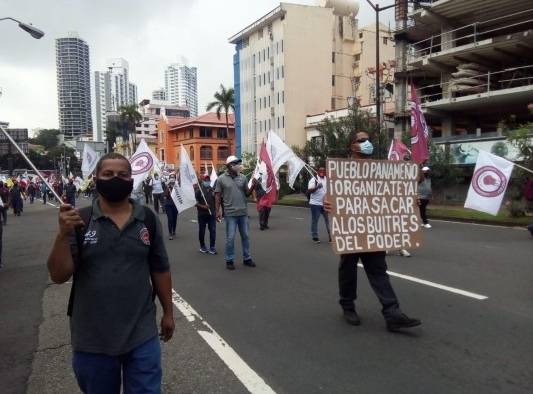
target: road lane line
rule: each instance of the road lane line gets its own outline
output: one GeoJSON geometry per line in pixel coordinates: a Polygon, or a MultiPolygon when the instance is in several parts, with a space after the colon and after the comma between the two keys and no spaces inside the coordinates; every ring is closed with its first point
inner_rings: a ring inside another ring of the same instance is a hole
{"type": "Polygon", "coordinates": [[[47,205],[53,206],[55,208],[59,208],[59,207],[49,202],[47,202],[47,205]]]}
{"type": "MultiPolygon", "coordinates": [[[[475,293],[444,285],[422,279],[407,275],[397,273],[390,271],[386,271],[389,275],[417,283],[422,284],[450,292],[468,297],[479,300],[485,300],[489,297],[475,293]]],[[[358,267],[364,268],[362,264],[358,263],[358,267]]]]}
{"type": "Polygon", "coordinates": [[[275,394],[275,391],[252,369],[248,365],[232,348],[194,309],[190,304],[188,304],[173,288],[172,293],[173,303],[182,314],[193,326],[196,331],[219,357],[234,374],[250,393],[255,394],[275,394]]]}

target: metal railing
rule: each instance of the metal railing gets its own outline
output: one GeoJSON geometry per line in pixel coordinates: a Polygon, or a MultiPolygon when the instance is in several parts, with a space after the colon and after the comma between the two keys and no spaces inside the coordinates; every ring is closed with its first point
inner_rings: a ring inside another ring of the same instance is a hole
{"type": "Polygon", "coordinates": [[[493,72],[481,73],[477,75],[454,79],[449,81],[431,85],[427,85],[419,88],[421,102],[430,102],[437,101],[442,99],[463,96],[474,95],[524,86],[528,86],[533,85],[533,65],[515,67],[493,72]],[[479,83],[471,84],[473,80],[479,81],[479,83]],[[460,81],[464,81],[469,79],[468,84],[460,81]]]}
{"type": "Polygon", "coordinates": [[[413,43],[407,47],[408,57],[407,62],[411,63],[421,57],[427,56],[464,45],[475,44],[486,39],[495,37],[501,34],[505,31],[513,31],[518,32],[521,28],[525,29],[533,27],[533,9],[529,9],[496,18],[467,25],[435,35],[423,40],[413,43]],[[517,22],[508,23],[494,27],[495,23],[503,23],[507,19],[514,18],[524,16],[529,19],[517,22]]]}

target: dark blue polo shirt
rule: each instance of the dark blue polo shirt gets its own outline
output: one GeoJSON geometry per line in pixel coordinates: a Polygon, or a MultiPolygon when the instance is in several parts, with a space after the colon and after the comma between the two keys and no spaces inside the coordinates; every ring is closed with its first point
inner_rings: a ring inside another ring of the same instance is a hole
{"type": "Polygon", "coordinates": [[[74,351],[115,355],[124,354],[159,334],[156,322],[156,308],[152,298],[150,272],[165,272],[169,270],[169,263],[162,235],[161,225],[156,216],[156,233],[153,237],[152,258],[149,260],[150,236],[144,223],[145,211],[142,206],[131,200],[133,207],[132,215],[121,231],[110,219],[102,214],[97,199],[93,202],[92,215],[84,237],[81,259],[76,259],[77,246],[73,245],[76,276],[76,286],[70,323],[72,346],[74,351]]]}

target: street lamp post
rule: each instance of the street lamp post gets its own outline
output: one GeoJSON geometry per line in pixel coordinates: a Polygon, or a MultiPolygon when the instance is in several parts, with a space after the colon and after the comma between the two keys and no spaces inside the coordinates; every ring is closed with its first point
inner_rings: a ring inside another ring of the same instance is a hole
{"type": "Polygon", "coordinates": [[[383,7],[379,7],[379,3],[373,4],[370,0],[366,0],[375,12],[376,18],[376,87],[376,91],[375,95],[376,99],[376,119],[379,133],[381,129],[381,98],[380,75],[380,45],[379,12],[395,7],[395,4],[383,7]]]}
{"type": "Polygon", "coordinates": [[[10,20],[16,22],[20,28],[30,34],[33,38],[38,39],[42,38],[44,36],[44,32],[30,24],[24,23],[18,20],[11,17],[3,17],[5,18],[0,18],[0,21],[6,20],[10,20]]]}

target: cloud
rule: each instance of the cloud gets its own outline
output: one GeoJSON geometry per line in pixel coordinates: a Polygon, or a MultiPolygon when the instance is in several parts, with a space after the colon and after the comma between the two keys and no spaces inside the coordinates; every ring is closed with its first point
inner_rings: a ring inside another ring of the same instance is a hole
{"type": "MultiPolygon", "coordinates": [[[[45,32],[45,37],[36,41],[10,21],[0,22],[0,35],[2,42],[0,49],[0,85],[4,93],[0,100],[0,120],[10,121],[13,127],[48,128],[58,127],[56,74],[55,65],[55,39],[71,31],[77,31],[90,47],[91,72],[105,69],[107,59],[121,57],[126,59],[130,66],[130,79],[139,87],[139,98],[149,98],[152,91],[164,85],[164,70],[168,64],[178,61],[181,56],[185,56],[190,64],[198,67],[199,112],[202,113],[221,83],[227,86],[233,85],[233,62],[234,46],[228,43],[228,38],[279,5],[279,1],[267,0],[149,0],[0,0],[0,10],[9,10],[10,15],[25,22],[30,22],[45,32]]],[[[361,1],[360,26],[372,23],[374,16],[365,1],[361,1]]],[[[294,0],[302,4],[316,4],[317,0],[294,0]]],[[[390,20],[392,13],[384,15],[384,21],[390,20]]],[[[94,89],[92,93],[94,112],[94,89]]]]}

